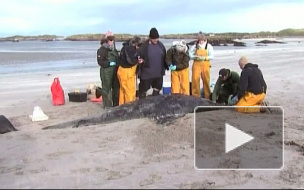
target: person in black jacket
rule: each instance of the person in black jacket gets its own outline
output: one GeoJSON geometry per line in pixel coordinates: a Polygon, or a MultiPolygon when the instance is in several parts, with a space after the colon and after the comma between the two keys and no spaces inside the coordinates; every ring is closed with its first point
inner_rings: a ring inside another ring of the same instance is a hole
{"type": "MultiPolygon", "coordinates": [[[[239,100],[236,106],[261,106],[264,99],[266,95],[267,86],[262,73],[257,64],[248,63],[247,58],[243,56],[244,57],[241,57],[239,61],[239,65],[242,70],[238,95],[238,100],[239,100]]],[[[260,112],[262,110],[258,107],[252,108],[242,108],[240,107],[235,109],[239,112],[248,113],[260,112]]]]}
{"type": "Polygon", "coordinates": [[[117,73],[120,85],[119,98],[119,105],[133,101],[136,99],[136,70],[138,62],[138,55],[137,50],[140,44],[141,39],[139,37],[135,36],[128,42],[123,44],[123,46],[120,53],[119,68],[117,73]]]}
{"type": "Polygon", "coordinates": [[[149,36],[149,40],[144,42],[139,49],[140,60],[143,61],[139,66],[138,73],[140,79],[139,90],[139,98],[141,99],[146,97],[146,93],[152,86],[153,90],[152,96],[159,95],[160,90],[162,89],[163,83],[163,77],[165,74],[165,69],[170,70],[165,61],[166,55],[166,50],[164,45],[159,40],[159,36],[158,32],[156,28],[151,28],[149,36]]]}
{"type": "Polygon", "coordinates": [[[119,83],[117,78],[118,58],[118,52],[115,47],[114,37],[113,33],[109,32],[108,31],[105,35],[104,40],[103,38],[100,42],[101,46],[97,51],[97,61],[100,67],[100,77],[102,85],[101,93],[102,95],[103,102],[104,108],[109,108],[113,106],[117,106],[118,104],[119,83]]]}

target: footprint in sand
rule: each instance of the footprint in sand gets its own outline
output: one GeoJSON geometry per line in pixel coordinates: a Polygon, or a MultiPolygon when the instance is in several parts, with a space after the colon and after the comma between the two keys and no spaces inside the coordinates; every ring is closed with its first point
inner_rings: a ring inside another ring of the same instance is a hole
{"type": "Polygon", "coordinates": [[[59,135],[52,137],[52,139],[63,139],[67,138],[67,135],[59,135]]]}
{"type": "Polygon", "coordinates": [[[108,169],[101,167],[97,167],[96,169],[95,167],[95,172],[103,172],[108,171],[108,169]]]}
{"type": "Polygon", "coordinates": [[[19,171],[14,174],[16,175],[24,175],[24,172],[23,171],[19,171]]]}
{"type": "Polygon", "coordinates": [[[89,168],[82,168],[75,170],[71,170],[72,173],[82,173],[83,174],[84,173],[88,173],[92,170],[89,168]]]}
{"type": "Polygon", "coordinates": [[[35,170],[30,170],[28,171],[32,174],[37,174],[42,173],[48,171],[47,169],[43,167],[44,168],[40,168],[35,170]]]}
{"type": "Polygon", "coordinates": [[[301,162],[302,161],[297,161],[284,168],[284,170],[280,172],[279,178],[286,183],[294,185],[295,184],[300,184],[298,185],[304,184],[304,180],[302,172],[302,168],[300,166],[299,162],[301,162]]]}
{"type": "MultiPolygon", "coordinates": [[[[81,174],[86,173],[87,173],[91,172],[91,168],[82,168],[74,170],[69,170],[73,173],[83,173],[81,174]]],[[[101,173],[102,172],[108,171],[108,169],[101,167],[96,167],[94,171],[97,172],[101,173]]]]}
{"type": "Polygon", "coordinates": [[[0,174],[5,174],[13,172],[18,172],[23,169],[24,169],[24,166],[22,165],[16,165],[18,166],[10,167],[11,168],[5,167],[0,167],[0,174]]]}
{"type": "Polygon", "coordinates": [[[89,152],[91,154],[103,152],[105,152],[105,150],[97,150],[89,152]]]}
{"type": "Polygon", "coordinates": [[[46,155],[47,159],[51,160],[55,160],[60,158],[58,157],[62,157],[60,156],[70,154],[73,152],[69,152],[68,151],[64,152],[57,152],[49,154],[46,155]]]}
{"type": "Polygon", "coordinates": [[[115,180],[128,176],[132,174],[132,172],[127,172],[113,171],[109,171],[109,175],[107,179],[108,180],[115,180]]]}
{"type": "Polygon", "coordinates": [[[163,178],[162,177],[157,175],[150,175],[149,178],[141,181],[139,183],[140,186],[146,186],[151,185],[155,183],[157,183],[155,182],[159,180],[163,178]]]}
{"type": "Polygon", "coordinates": [[[183,184],[183,183],[179,185],[176,186],[180,189],[209,189],[213,186],[215,186],[215,182],[211,182],[207,180],[206,180],[202,182],[195,182],[187,184],[183,184]]]}
{"type": "Polygon", "coordinates": [[[26,140],[30,141],[37,140],[35,138],[30,135],[32,134],[23,134],[22,135],[21,134],[22,140],[26,140]]]}

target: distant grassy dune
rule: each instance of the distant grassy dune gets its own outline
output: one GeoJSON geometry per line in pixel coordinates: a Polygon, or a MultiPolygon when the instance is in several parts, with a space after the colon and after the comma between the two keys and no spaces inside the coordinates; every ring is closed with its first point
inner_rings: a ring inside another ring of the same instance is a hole
{"type": "Polygon", "coordinates": [[[18,41],[16,40],[21,41],[34,41],[38,40],[39,42],[39,40],[46,41],[59,39],[64,37],[55,35],[50,35],[44,34],[46,35],[30,36],[26,36],[16,35],[3,38],[0,38],[0,41],[18,41]]]}
{"type": "MultiPolygon", "coordinates": [[[[104,36],[104,34],[78,34],[70,36],[69,36],[65,38],[65,40],[72,41],[100,41],[104,36]]],[[[115,37],[116,41],[125,41],[133,37],[133,35],[131,34],[115,34],[115,37]]],[[[144,36],[142,35],[138,35],[142,37],[144,36]]]]}
{"type": "MultiPolygon", "coordinates": [[[[278,37],[304,37],[304,29],[295,29],[289,28],[277,32],[263,31],[255,33],[239,33],[235,32],[215,33],[204,33],[212,43],[218,44],[233,43],[234,38],[235,39],[261,38],[271,37],[269,38],[278,37]]],[[[2,38],[0,38],[0,42],[3,41],[15,41],[34,40],[53,41],[58,39],[70,41],[100,41],[104,36],[104,34],[97,33],[99,34],[79,34],[68,36],[65,38],[61,36],[51,35],[46,35],[48,34],[43,35],[33,36],[22,36],[18,35],[2,38]]],[[[184,34],[165,34],[160,36],[161,38],[168,39],[193,39],[197,38],[197,33],[188,33],[184,34]]],[[[116,41],[125,41],[131,38],[134,34],[115,34],[116,41]]],[[[137,35],[143,38],[148,38],[148,35],[137,35]]]]}

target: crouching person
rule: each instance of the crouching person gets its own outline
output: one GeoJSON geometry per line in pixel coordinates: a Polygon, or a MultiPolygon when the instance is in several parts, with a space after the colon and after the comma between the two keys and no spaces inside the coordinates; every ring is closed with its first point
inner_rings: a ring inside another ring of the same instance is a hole
{"type": "Polygon", "coordinates": [[[232,100],[237,95],[239,88],[239,83],[240,79],[239,74],[233,71],[231,71],[228,69],[227,69],[224,68],[219,71],[219,76],[216,82],[212,95],[212,101],[215,102],[220,103],[224,103],[228,106],[229,98],[232,97],[232,100]]]}
{"type": "MultiPolygon", "coordinates": [[[[240,88],[238,94],[238,101],[236,105],[236,106],[261,106],[264,99],[266,95],[267,86],[264,80],[263,75],[261,71],[256,64],[248,63],[247,58],[243,56],[244,57],[241,57],[239,61],[239,65],[242,70],[242,71],[240,79],[240,88]]],[[[261,111],[262,110],[258,107],[246,107],[248,108],[242,107],[237,107],[235,111],[246,113],[256,113],[261,111]]]]}
{"type": "Polygon", "coordinates": [[[136,98],[136,69],[138,62],[138,57],[137,50],[141,39],[135,35],[128,43],[124,44],[120,54],[120,61],[118,71],[117,73],[120,85],[119,98],[119,105],[121,105],[135,100],[136,98]]]}
{"type": "Polygon", "coordinates": [[[171,71],[171,94],[178,93],[186,95],[189,95],[190,91],[189,90],[189,64],[190,58],[187,45],[186,45],[185,41],[181,41],[173,44],[173,46],[167,51],[166,58],[166,62],[169,67],[171,71]]]}

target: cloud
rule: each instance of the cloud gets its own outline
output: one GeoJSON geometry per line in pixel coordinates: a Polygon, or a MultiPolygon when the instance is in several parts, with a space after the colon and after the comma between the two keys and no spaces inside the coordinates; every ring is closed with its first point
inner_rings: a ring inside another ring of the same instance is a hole
{"type": "Polygon", "coordinates": [[[202,0],[180,1],[155,0],[151,1],[147,0],[112,0],[108,1],[100,0],[92,0],[88,1],[78,0],[12,0],[1,2],[0,13],[1,35],[27,34],[31,34],[35,35],[43,33],[50,33],[60,35],[68,35],[82,33],[103,33],[104,31],[111,30],[115,33],[131,33],[148,34],[151,27],[156,27],[161,34],[176,33],[185,33],[196,32],[200,30],[207,32],[226,32],[230,31],[243,32],[248,32],[266,30],[275,31],[290,27],[299,28],[303,28],[301,19],[303,15],[300,10],[304,10],[304,2],[301,0],[281,0],[271,1],[257,0],[253,1],[237,0],[226,0],[218,1],[202,0]]]}

